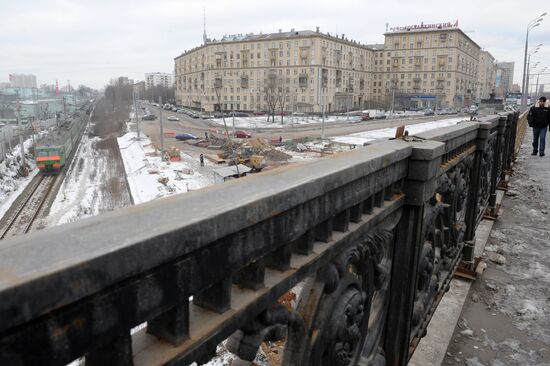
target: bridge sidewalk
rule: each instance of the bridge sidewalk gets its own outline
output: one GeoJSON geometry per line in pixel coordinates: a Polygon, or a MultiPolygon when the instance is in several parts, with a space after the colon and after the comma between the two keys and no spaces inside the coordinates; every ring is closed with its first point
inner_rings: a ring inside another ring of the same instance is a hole
{"type": "Polygon", "coordinates": [[[482,225],[477,234],[478,240],[482,240],[484,231],[488,237],[487,245],[483,253],[488,266],[484,273],[472,284],[456,279],[452,283],[450,292],[443,299],[428,329],[428,334],[421,342],[411,361],[411,365],[465,365],[473,366],[486,365],[490,366],[511,365],[550,365],[550,318],[547,313],[550,308],[550,217],[548,213],[550,202],[550,157],[530,156],[530,137],[528,133],[514,167],[515,172],[510,181],[510,187],[502,202],[503,210],[489,235],[486,224],[482,225]]]}

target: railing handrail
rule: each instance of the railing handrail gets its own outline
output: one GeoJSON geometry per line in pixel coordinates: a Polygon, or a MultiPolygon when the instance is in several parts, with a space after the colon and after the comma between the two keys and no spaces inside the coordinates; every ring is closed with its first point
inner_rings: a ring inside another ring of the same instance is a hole
{"type": "Polygon", "coordinates": [[[82,298],[129,277],[145,272],[163,263],[196,250],[216,240],[278,214],[337,187],[344,185],[408,157],[412,149],[409,145],[400,141],[388,141],[311,163],[295,164],[284,169],[270,171],[241,180],[208,187],[202,190],[139,205],[0,242],[0,331],[82,298]],[[165,244],[153,239],[162,237],[183,240],[179,245],[165,244]],[[16,306],[26,311],[15,316],[11,312],[16,306]]]}

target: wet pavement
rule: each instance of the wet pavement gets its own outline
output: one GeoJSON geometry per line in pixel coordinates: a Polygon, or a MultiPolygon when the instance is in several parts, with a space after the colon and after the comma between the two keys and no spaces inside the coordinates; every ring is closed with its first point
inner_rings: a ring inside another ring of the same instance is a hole
{"type": "Polygon", "coordinates": [[[550,365],[550,217],[548,213],[550,205],[550,157],[531,156],[531,131],[528,131],[516,163],[509,187],[502,202],[502,213],[494,226],[484,252],[487,268],[472,286],[442,365],[496,366],[507,365],[550,365]]]}

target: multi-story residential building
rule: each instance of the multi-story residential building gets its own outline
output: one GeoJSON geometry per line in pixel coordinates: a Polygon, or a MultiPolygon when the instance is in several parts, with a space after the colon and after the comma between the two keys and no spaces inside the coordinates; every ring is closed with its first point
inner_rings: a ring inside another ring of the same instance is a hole
{"type": "Polygon", "coordinates": [[[156,86],[160,86],[164,87],[169,88],[173,87],[174,82],[173,81],[174,79],[172,74],[168,73],[155,72],[153,73],[145,73],[145,84],[146,90],[156,86]]]}
{"type": "Polygon", "coordinates": [[[31,74],[10,74],[9,76],[9,80],[11,84],[11,87],[16,88],[36,88],[37,86],[36,76],[31,74]]]}
{"type": "Polygon", "coordinates": [[[468,105],[488,93],[495,80],[489,66],[493,59],[488,53],[480,57],[480,47],[455,25],[446,23],[394,28],[385,33],[385,44],[365,45],[342,36],[333,36],[316,31],[300,31],[226,36],[220,40],[212,40],[175,58],[176,99],[178,104],[208,111],[236,109],[249,111],[267,110],[274,90],[287,111],[320,112],[322,108],[328,112],[352,109],[381,107],[390,108],[394,100],[396,108],[411,107],[426,108],[459,107],[468,105]],[[480,59],[484,63],[483,86],[480,80],[480,59]]]}
{"type": "Polygon", "coordinates": [[[480,47],[455,25],[445,23],[440,24],[399,27],[393,28],[385,33],[385,42],[384,51],[380,54],[383,66],[378,68],[377,80],[382,81],[383,88],[381,93],[377,93],[374,98],[389,99],[395,97],[397,107],[421,107],[439,108],[452,106],[457,107],[468,105],[476,98],[476,88],[478,77],[480,47]]]}
{"type": "Polygon", "coordinates": [[[496,84],[497,96],[501,97],[505,97],[507,93],[509,93],[513,84],[514,66],[514,62],[497,62],[496,80],[496,84]]]}
{"type": "Polygon", "coordinates": [[[268,110],[268,105],[274,94],[281,101],[286,111],[320,112],[322,107],[328,112],[349,110],[365,106],[370,96],[372,82],[374,50],[370,47],[348,39],[343,35],[337,37],[317,31],[295,31],[266,34],[229,36],[217,41],[213,40],[201,46],[186,52],[175,58],[175,78],[177,103],[188,107],[199,108],[207,111],[236,109],[249,111],[268,110]]]}
{"type": "Polygon", "coordinates": [[[490,98],[490,94],[495,92],[496,84],[496,66],[494,57],[487,51],[484,50],[480,51],[479,64],[479,75],[478,79],[477,88],[476,99],[478,100],[490,98]]]}

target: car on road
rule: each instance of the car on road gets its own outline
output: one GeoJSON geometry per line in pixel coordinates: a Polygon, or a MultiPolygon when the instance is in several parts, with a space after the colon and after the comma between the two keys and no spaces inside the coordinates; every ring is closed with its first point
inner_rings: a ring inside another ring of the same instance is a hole
{"type": "Polygon", "coordinates": [[[170,116],[166,119],[169,121],[179,121],[180,119],[178,117],[172,116],[170,116]]]}
{"type": "MultiPolygon", "coordinates": [[[[248,114],[243,112],[233,111],[234,112],[230,112],[229,115],[230,117],[234,116],[235,117],[249,117],[249,115],[248,114]]],[[[278,115],[280,115],[279,113],[278,115]]]]}
{"type": "Polygon", "coordinates": [[[193,139],[197,139],[197,137],[192,134],[188,133],[179,133],[181,134],[176,134],[175,138],[176,140],[183,141],[193,139]]]}
{"type": "Polygon", "coordinates": [[[148,115],[144,115],[142,118],[142,120],[154,120],[158,117],[155,115],[150,114],[148,115]]]}
{"type": "Polygon", "coordinates": [[[435,112],[431,109],[427,109],[425,110],[424,111],[424,116],[430,116],[435,114],[435,112]]]}
{"type": "Polygon", "coordinates": [[[237,130],[236,132],[235,130],[234,137],[237,138],[251,138],[252,136],[251,134],[245,131],[241,130],[237,130]]]}
{"type": "Polygon", "coordinates": [[[379,112],[381,113],[376,113],[374,117],[374,119],[386,119],[387,117],[385,113],[379,112]]]}

